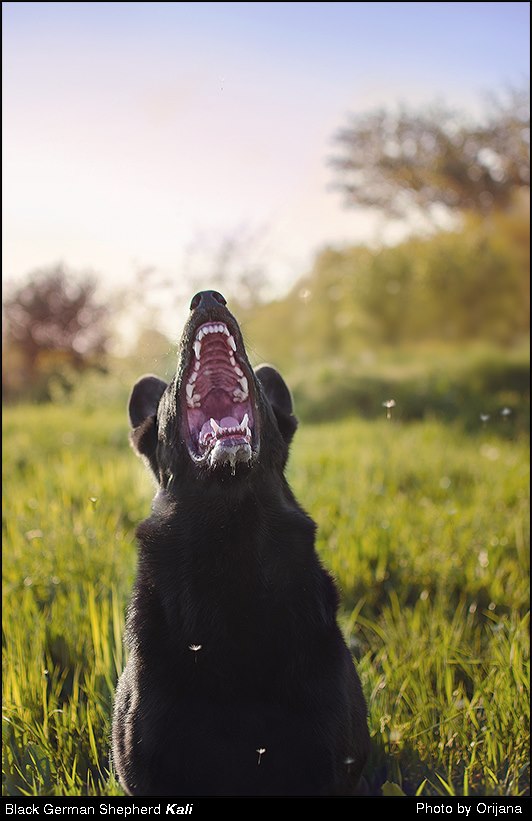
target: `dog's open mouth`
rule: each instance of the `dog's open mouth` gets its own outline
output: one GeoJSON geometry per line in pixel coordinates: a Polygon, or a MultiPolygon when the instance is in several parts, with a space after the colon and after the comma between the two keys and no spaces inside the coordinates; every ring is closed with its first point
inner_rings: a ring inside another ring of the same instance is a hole
{"type": "Polygon", "coordinates": [[[257,414],[253,394],[253,379],[245,354],[241,355],[234,337],[224,322],[207,322],[198,327],[192,340],[192,349],[188,353],[189,362],[181,387],[183,405],[185,409],[185,436],[190,454],[194,460],[208,461],[212,467],[228,462],[234,470],[236,462],[251,462],[256,435],[254,430],[257,414]]]}

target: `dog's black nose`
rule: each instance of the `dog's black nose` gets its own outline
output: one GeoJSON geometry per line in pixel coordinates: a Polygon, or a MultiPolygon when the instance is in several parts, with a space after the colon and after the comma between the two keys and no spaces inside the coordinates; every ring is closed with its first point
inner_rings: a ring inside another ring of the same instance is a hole
{"type": "Polygon", "coordinates": [[[195,310],[199,308],[206,309],[226,305],[226,301],[222,294],[214,290],[200,291],[192,298],[190,305],[190,310],[195,310]]]}

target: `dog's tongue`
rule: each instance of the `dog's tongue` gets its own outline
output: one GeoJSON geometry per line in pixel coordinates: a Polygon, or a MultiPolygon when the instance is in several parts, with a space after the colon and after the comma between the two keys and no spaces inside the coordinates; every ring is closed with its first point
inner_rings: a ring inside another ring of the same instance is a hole
{"type": "Polygon", "coordinates": [[[240,424],[238,420],[233,417],[229,416],[223,418],[219,421],[219,425],[223,428],[227,428],[236,427],[240,424]]]}

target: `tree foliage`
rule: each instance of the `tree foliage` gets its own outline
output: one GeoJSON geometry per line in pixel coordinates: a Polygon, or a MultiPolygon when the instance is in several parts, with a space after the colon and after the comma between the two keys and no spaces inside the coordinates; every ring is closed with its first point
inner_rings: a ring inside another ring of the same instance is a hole
{"type": "Polygon", "coordinates": [[[375,208],[392,217],[403,217],[414,209],[423,209],[425,214],[433,212],[435,206],[441,206],[453,212],[474,211],[483,214],[510,206],[517,190],[530,187],[529,160],[530,135],[529,89],[512,90],[497,99],[491,100],[481,122],[472,122],[465,116],[443,105],[436,105],[417,111],[404,108],[395,112],[383,110],[352,116],[348,125],[337,132],[335,139],[339,152],[330,160],[337,173],[337,187],[344,193],[346,205],[375,208]]]}
{"type": "Polygon", "coordinates": [[[4,342],[6,359],[3,384],[4,392],[8,399],[13,394],[25,392],[24,387],[34,386],[34,393],[45,399],[50,379],[61,371],[72,369],[79,371],[95,365],[100,366],[109,340],[108,322],[109,308],[97,300],[96,293],[97,285],[95,277],[87,274],[76,275],[59,265],[52,268],[36,271],[21,285],[11,286],[4,301],[4,342]]]}
{"type": "Polygon", "coordinates": [[[449,345],[481,342],[503,347],[522,344],[529,332],[530,312],[530,218],[528,202],[524,198],[512,208],[483,218],[471,213],[455,230],[440,231],[430,236],[407,239],[395,246],[372,250],[362,245],[341,249],[327,248],[317,256],[312,270],[284,299],[252,309],[243,319],[259,358],[266,357],[288,372],[312,362],[330,364],[354,361],[366,350],[387,346],[445,343],[449,345]],[[282,328],[282,333],[272,332],[272,328],[282,328]]]}

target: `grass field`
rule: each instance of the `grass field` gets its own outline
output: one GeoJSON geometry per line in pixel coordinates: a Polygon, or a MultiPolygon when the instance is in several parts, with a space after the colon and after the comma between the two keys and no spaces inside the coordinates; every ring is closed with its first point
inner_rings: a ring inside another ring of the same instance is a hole
{"type": "MultiPolygon", "coordinates": [[[[529,791],[529,646],[528,441],[511,439],[510,430],[482,428],[472,435],[434,421],[409,425],[383,421],[348,421],[300,428],[293,447],[288,474],[297,496],[319,525],[318,547],[325,565],[333,571],[343,593],[342,626],[357,661],[368,703],[373,750],[367,776],[375,793],[388,781],[412,795],[518,795],[529,791]]],[[[3,605],[3,793],[9,795],[121,795],[121,791],[109,771],[109,732],[113,687],[125,661],[122,640],[124,614],[135,571],[134,526],[147,515],[154,486],[128,446],[124,411],[86,411],[48,406],[4,410],[3,605]]]]}

